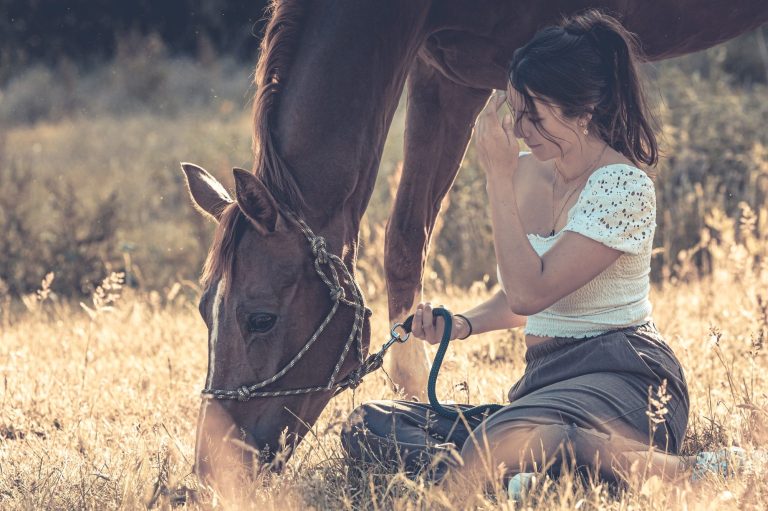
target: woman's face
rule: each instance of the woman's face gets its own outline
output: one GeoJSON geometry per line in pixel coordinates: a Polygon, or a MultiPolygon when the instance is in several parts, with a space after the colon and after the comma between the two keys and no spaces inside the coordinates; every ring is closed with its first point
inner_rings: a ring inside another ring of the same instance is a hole
{"type": "Polygon", "coordinates": [[[582,133],[583,127],[578,126],[578,119],[568,119],[563,116],[562,111],[558,106],[549,104],[533,96],[537,112],[527,112],[523,96],[512,87],[508,85],[507,90],[507,101],[514,118],[514,136],[523,139],[535,157],[540,161],[546,161],[566,154],[574,147],[580,147],[586,137],[582,133]],[[539,129],[534,124],[533,120],[538,120],[539,129]]]}

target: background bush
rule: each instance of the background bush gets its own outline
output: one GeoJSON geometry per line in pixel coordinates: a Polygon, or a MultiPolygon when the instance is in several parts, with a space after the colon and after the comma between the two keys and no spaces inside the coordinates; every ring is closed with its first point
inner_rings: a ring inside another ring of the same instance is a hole
{"type": "Polygon", "coordinates": [[[199,56],[204,59],[213,52],[226,54],[239,59],[254,60],[258,46],[256,34],[260,34],[264,24],[263,12],[267,0],[136,0],[125,2],[117,2],[110,0],[38,0],[32,1],[0,0],[0,85],[15,75],[19,67],[37,64],[52,66],[64,60],[87,66],[110,59],[118,52],[121,41],[127,37],[139,37],[151,35],[161,40],[174,56],[199,56]]]}

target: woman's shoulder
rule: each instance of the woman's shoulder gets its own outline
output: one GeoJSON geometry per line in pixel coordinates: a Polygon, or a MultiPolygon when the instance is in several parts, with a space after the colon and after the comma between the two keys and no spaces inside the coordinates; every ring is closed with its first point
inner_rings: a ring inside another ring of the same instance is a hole
{"type": "Polygon", "coordinates": [[[587,187],[596,188],[611,189],[617,191],[623,189],[630,191],[638,189],[645,189],[654,190],[654,185],[653,181],[647,172],[635,166],[629,162],[618,162],[604,165],[595,170],[590,176],[587,181],[587,187]]]}
{"type": "Polygon", "coordinates": [[[589,177],[587,186],[580,197],[566,228],[598,241],[609,247],[632,254],[650,253],[655,230],[656,208],[656,200],[653,182],[645,171],[630,164],[617,163],[600,167],[589,177]]]}
{"type": "Polygon", "coordinates": [[[600,167],[591,174],[574,210],[574,218],[580,217],[591,218],[598,221],[606,226],[617,221],[626,227],[628,220],[654,216],[656,203],[655,188],[652,180],[645,171],[633,165],[624,163],[615,163],[600,167]]]}

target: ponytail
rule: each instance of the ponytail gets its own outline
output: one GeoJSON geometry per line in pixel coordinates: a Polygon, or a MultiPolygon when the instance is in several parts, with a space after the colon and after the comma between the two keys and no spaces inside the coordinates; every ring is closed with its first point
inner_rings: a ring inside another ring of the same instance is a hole
{"type": "Polygon", "coordinates": [[[594,131],[610,146],[636,164],[655,165],[658,160],[658,147],[653,128],[656,123],[647,105],[636,62],[641,59],[640,45],[636,37],[624,28],[618,20],[596,9],[591,9],[578,14],[564,18],[559,25],[543,28],[524,46],[515,51],[509,70],[511,85],[525,97],[526,104],[532,104],[531,93],[548,99],[562,108],[564,114],[571,119],[591,112],[590,130],[594,131]]]}
{"type": "Polygon", "coordinates": [[[564,29],[572,33],[581,33],[588,37],[605,64],[610,85],[604,96],[596,106],[594,115],[597,119],[595,126],[600,134],[611,147],[624,154],[634,162],[654,166],[658,160],[658,148],[653,130],[648,119],[652,119],[640,80],[636,62],[641,59],[640,43],[634,34],[625,29],[618,20],[595,9],[591,9],[583,13],[564,20],[564,29]]]}

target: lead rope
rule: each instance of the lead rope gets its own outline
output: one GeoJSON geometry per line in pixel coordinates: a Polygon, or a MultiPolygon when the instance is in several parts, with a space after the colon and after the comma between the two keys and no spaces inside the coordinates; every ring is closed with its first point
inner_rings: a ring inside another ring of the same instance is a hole
{"type": "MultiPolygon", "coordinates": [[[[450,341],[452,329],[452,313],[445,308],[439,307],[432,310],[434,316],[442,316],[445,322],[444,332],[437,350],[428,379],[428,397],[430,405],[438,414],[450,419],[455,419],[460,416],[469,417],[485,414],[491,415],[504,406],[497,404],[489,404],[479,405],[462,411],[457,407],[453,410],[445,407],[440,404],[437,398],[436,391],[436,385],[439,372],[450,341]]],[[[404,321],[402,326],[405,331],[410,333],[412,328],[413,314],[404,321]]]]}

